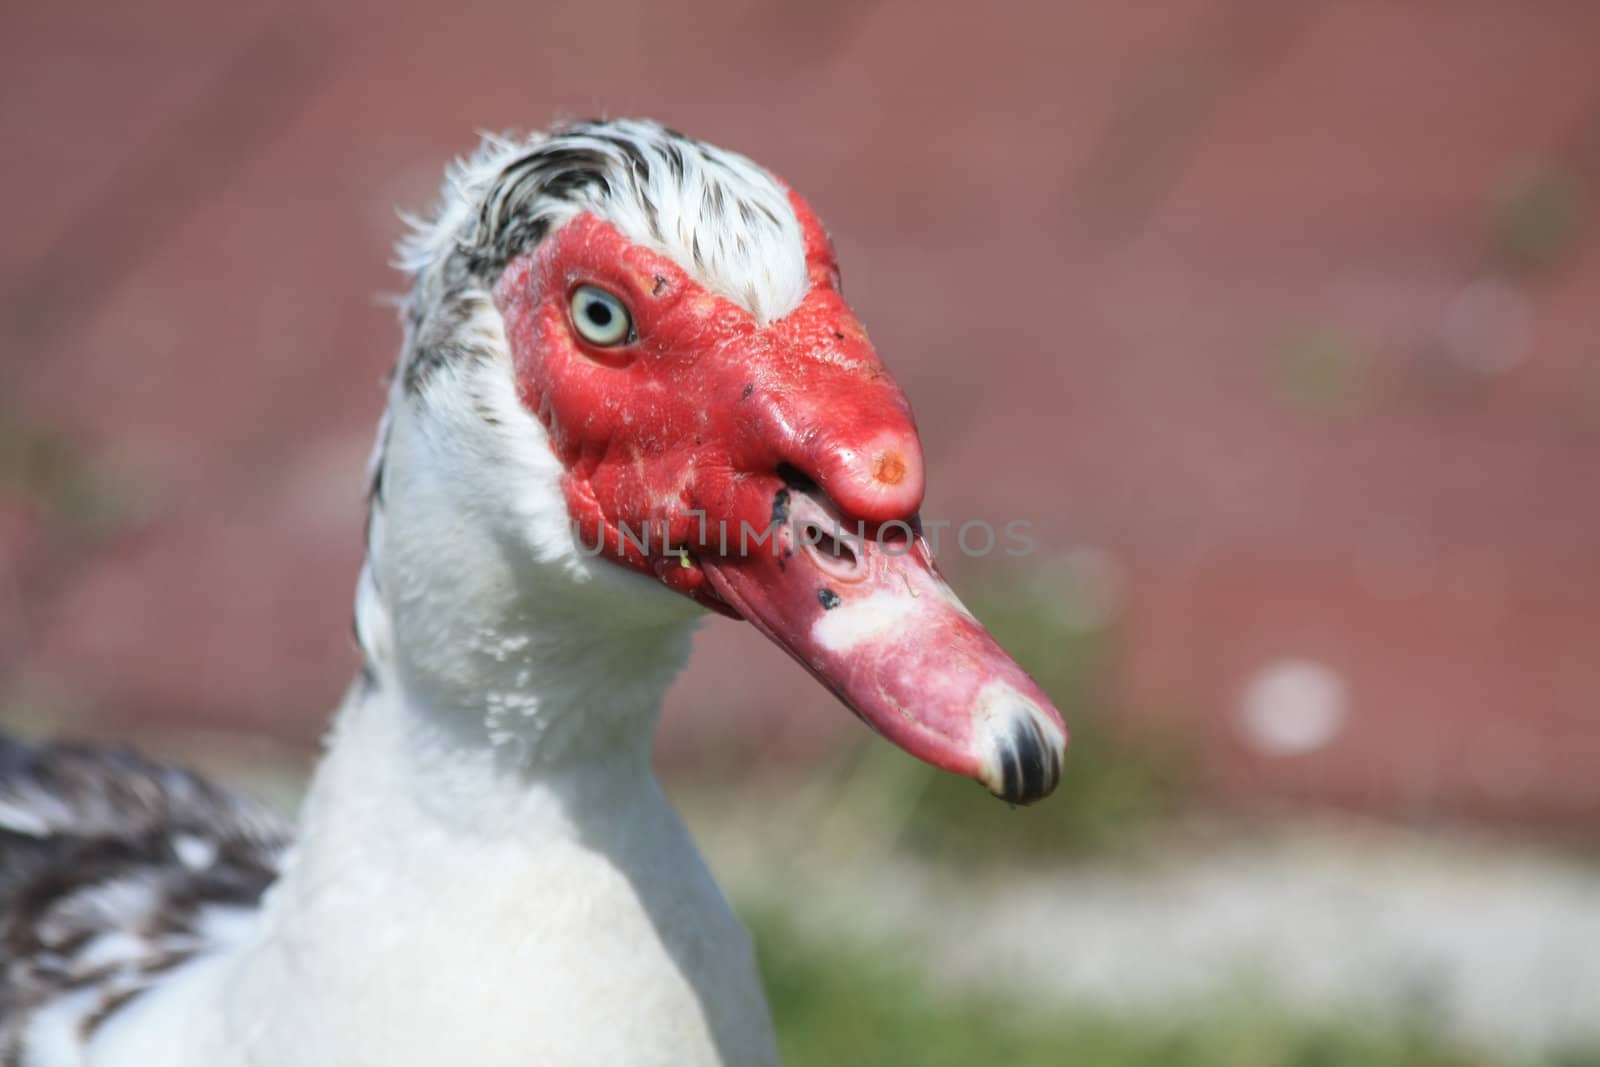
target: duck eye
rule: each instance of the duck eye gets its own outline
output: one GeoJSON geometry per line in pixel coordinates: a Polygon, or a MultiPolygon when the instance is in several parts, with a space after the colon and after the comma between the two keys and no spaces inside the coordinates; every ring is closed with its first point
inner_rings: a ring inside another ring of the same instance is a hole
{"type": "Polygon", "coordinates": [[[607,291],[591,285],[583,285],[574,290],[570,303],[570,314],[575,327],[585,340],[598,346],[613,347],[629,341],[633,335],[633,326],[630,314],[620,299],[607,291]]]}

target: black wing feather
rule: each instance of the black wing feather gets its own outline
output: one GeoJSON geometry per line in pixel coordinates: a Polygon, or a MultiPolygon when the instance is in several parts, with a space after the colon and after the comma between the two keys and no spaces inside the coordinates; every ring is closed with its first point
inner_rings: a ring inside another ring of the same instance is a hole
{"type": "Polygon", "coordinates": [[[29,745],[0,735],[0,1064],[20,1063],[25,1030],[34,1013],[62,993],[96,987],[102,992],[77,1020],[84,1041],[109,1014],[170,969],[213,948],[201,919],[216,908],[254,908],[274,878],[289,835],[284,822],[266,807],[210,783],[194,773],[152,762],[128,751],[75,744],[29,745]],[[89,951],[104,934],[123,934],[117,952],[89,951]]]}

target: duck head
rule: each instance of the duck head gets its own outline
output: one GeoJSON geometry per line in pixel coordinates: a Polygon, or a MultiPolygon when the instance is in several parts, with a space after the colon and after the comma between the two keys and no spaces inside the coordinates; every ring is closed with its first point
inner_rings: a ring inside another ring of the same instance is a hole
{"type": "MultiPolygon", "coordinates": [[[[455,175],[459,206],[421,233],[412,256],[433,272],[417,291],[443,298],[480,294],[453,328],[477,330],[508,368],[516,404],[542,431],[565,510],[567,547],[584,567],[608,568],[756,626],[879,733],[921,760],[974,779],[1012,803],[1030,803],[1052,792],[1060,777],[1066,732],[1057,708],[950,591],[920,531],[925,462],[911,408],[841,294],[832,247],[817,217],[798,195],[749,161],[646,122],[585,123],[523,145],[492,145],[455,175]]],[[[414,311],[413,333],[426,333],[438,316],[414,311]]],[[[413,352],[410,363],[425,378],[428,360],[413,352]]]]}

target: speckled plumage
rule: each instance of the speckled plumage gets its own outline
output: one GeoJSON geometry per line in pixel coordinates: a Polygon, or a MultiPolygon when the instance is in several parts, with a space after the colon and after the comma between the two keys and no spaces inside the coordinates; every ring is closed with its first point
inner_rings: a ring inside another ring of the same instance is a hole
{"type": "Polygon", "coordinates": [[[216,919],[231,910],[253,909],[274,875],[288,835],[284,822],[266,808],[212,784],[190,772],[152,762],[126,751],[71,744],[30,745],[0,736],[0,1052],[0,1065],[22,1064],[24,1042],[49,1008],[47,1026],[74,1028],[85,1042],[104,1019],[172,968],[221,945],[226,936],[216,919]]]}

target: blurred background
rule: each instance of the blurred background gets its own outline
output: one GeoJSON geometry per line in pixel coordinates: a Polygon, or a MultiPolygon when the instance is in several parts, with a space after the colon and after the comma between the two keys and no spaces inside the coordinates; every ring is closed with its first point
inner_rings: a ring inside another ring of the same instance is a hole
{"type": "Polygon", "coordinates": [[[801,190],[832,229],[850,299],[915,405],[932,473],[925,515],[1030,523],[1040,550],[1025,559],[943,557],[958,587],[1061,702],[1076,733],[1063,791],[1040,808],[1015,812],[863,738],[859,724],[747,627],[709,622],[666,714],[659,759],[721,877],[758,933],[790,1064],[1598,1064],[1600,1045],[1600,5],[1574,2],[1179,0],[1159,5],[876,2],[370,5],[302,0],[264,7],[155,0],[147,4],[16,8],[4,15],[4,346],[0,353],[0,716],[8,729],[124,739],[292,799],[356,661],[347,631],[363,521],[363,470],[398,337],[389,257],[402,209],[428,207],[444,164],[485,130],[528,130],[562,117],[646,115],[754,157],[801,190]]]}

